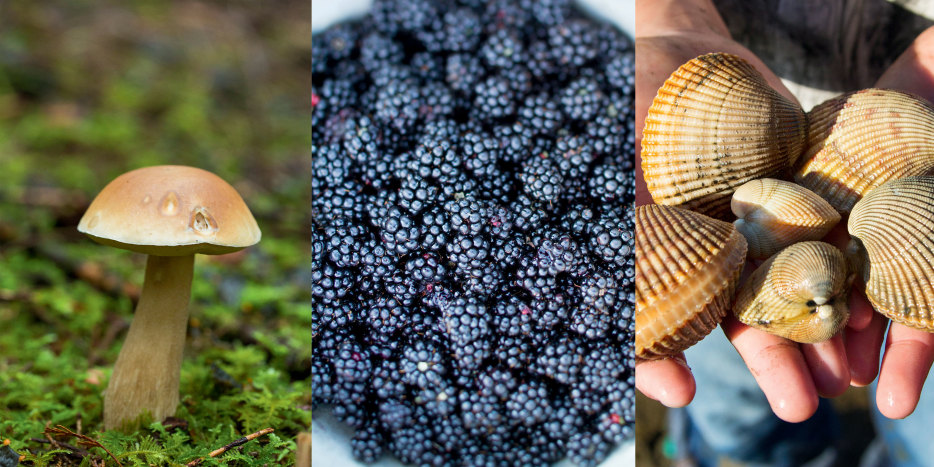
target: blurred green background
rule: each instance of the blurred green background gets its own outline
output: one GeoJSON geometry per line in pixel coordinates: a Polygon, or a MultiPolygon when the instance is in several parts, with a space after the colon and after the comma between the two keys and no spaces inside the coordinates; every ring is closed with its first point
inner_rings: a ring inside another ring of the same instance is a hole
{"type": "MultiPolygon", "coordinates": [[[[203,465],[291,464],[297,434],[310,426],[310,297],[308,184],[310,24],[308,1],[153,1],[137,2],[45,1],[41,2],[0,2],[0,437],[30,465],[116,465],[106,449],[123,465],[176,465],[205,457],[203,465]],[[177,420],[152,424],[130,434],[100,431],[102,394],[127,329],[143,277],[145,256],[97,245],[76,231],[77,222],[94,195],[117,175],[138,167],[165,164],[193,165],[213,172],[233,185],[248,203],[263,232],[262,242],[235,255],[197,258],[177,420]],[[215,458],[206,457],[210,451],[264,427],[276,430],[215,458]],[[45,433],[59,424],[100,444],[81,444],[79,437],[45,433]]],[[[0,447],[0,461],[13,454],[0,447]]]]}

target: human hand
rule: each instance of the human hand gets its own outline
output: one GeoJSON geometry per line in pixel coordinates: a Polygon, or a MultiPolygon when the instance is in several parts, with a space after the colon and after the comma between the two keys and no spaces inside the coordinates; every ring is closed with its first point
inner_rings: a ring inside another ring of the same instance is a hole
{"type": "MultiPolygon", "coordinates": [[[[795,99],[777,77],[749,50],[732,40],[717,11],[708,0],[695,0],[688,2],[646,2],[637,2],[636,41],[636,143],[641,152],[641,134],[646,113],[657,90],[674,70],[692,58],[710,52],[728,52],[744,58],[762,73],[772,87],[790,99],[795,99]]],[[[839,335],[824,343],[803,345],[751,328],[728,316],[721,327],[749,368],[777,416],[787,421],[796,422],[809,418],[817,409],[819,395],[833,397],[845,391],[851,380],[843,338],[839,335]]],[[[677,407],[686,405],[693,399],[695,387],[693,376],[684,358],[682,354],[675,358],[637,363],[636,382],[638,390],[668,406],[677,407]]],[[[867,341],[874,335],[868,329],[872,313],[867,301],[851,300],[851,323],[867,331],[867,341]]],[[[650,203],[651,199],[641,173],[641,162],[637,156],[637,205],[650,203]]],[[[747,273],[756,265],[747,265],[747,273]]],[[[845,247],[845,224],[842,239],[845,247]]]]}
{"type": "MultiPolygon", "coordinates": [[[[934,360],[934,334],[910,328],[893,322],[884,333],[890,321],[878,313],[872,313],[871,319],[849,325],[846,331],[846,348],[850,366],[851,384],[857,386],[866,385],[879,376],[876,394],[876,404],[882,414],[890,418],[903,418],[911,414],[918,402],[924,382],[934,360]],[[879,362],[879,350],[885,333],[885,349],[880,369],[879,362]]],[[[910,47],[896,60],[876,83],[876,87],[895,89],[914,93],[934,103],[934,26],[919,35],[910,47]]]]}

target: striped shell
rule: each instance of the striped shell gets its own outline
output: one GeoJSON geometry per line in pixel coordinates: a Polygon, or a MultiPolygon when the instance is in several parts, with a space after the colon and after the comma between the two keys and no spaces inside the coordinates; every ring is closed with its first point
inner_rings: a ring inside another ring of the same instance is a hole
{"type": "Polygon", "coordinates": [[[821,196],[842,213],[849,212],[857,201],[871,189],[889,180],[910,176],[934,174],[934,107],[924,99],[896,90],[868,89],[837,97],[815,107],[809,114],[809,130],[807,147],[795,175],[795,181],[821,196]]]}
{"type": "Polygon", "coordinates": [[[679,208],[659,205],[639,206],[636,211],[636,235],[635,244],[636,266],[636,356],[640,359],[656,359],[668,357],[684,350],[700,340],[715,328],[729,310],[737,283],[745,260],[746,242],[732,224],[679,208]]]}
{"type": "Polygon", "coordinates": [[[758,178],[779,176],[789,172],[804,148],[807,127],[805,114],[800,106],[771,89],[761,74],[749,63],[734,55],[717,53],[700,56],[684,64],[670,76],[658,91],[646,117],[642,143],[642,165],[648,187],[656,203],[667,205],[675,205],[720,218],[728,217],[730,197],[734,190],[747,181],[758,178]]]}
{"type": "Polygon", "coordinates": [[[849,315],[847,302],[851,280],[843,253],[828,243],[808,241],[794,244],[772,256],[756,269],[739,290],[733,310],[739,321],[756,328],[800,343],[813,343],[827,340],[844,327],[849,315]]]}
{"type": "Polygon", "coordinates": [[[888,182],[872,190],[853,207],[848,223],[848,229],[853,239],[851,250],[868,263],[862,264],[862,274],[866,284],[866,294],[876,310],[896,322],[934,333],[934,177],[909,177],[888,182]]]}
{"type": "Polygon", "coordinates": [[[747,240],[749,247],[748,257],[758,259],[763,259],[796,242],[821,239],[839,222],[840,216],[831,205],[814,193],[799,185],[789,182],[769,178],[749,181],[740,187],[733,195],[731,203],[732,212],[739,218],[733,223],[747,240]]]}

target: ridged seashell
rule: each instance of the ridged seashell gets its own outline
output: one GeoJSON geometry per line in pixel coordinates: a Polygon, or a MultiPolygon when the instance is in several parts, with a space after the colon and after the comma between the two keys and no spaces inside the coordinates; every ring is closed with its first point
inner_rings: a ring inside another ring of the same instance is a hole
{"type": "Polygon", "coordinates": [[[734,55],[715,53],[698,57],[684,64],[670,76],[659,90],[648,112],[643,133],[641,158],[646,182],[654,200],[659,204],[676,205],[720,218],[728,216],[730,196],[737,187],[752,179],[779,176],[790,171],[805,146],[807,123],[803,109],[771,88],[760,73],[746,61],[734,55]]]}
{"type": "Polygon", "coordinates": [[[635,228],[636,278],[636,356],[640,359],[658,359],[677,354],[703,338],[716,327],[729,310],[746,255],[746,241],[732,224],[680,208],[657,205],[637,207],[635,228]]]}
{"type": "Polygon", "coordinates": [[[840,215],[832,206],[816,194],[799,185],[789,182],[768,178],[750,181],[740,187],[733,195],[731,203],[732,212],[739,218],[733,223],[746,239],[749,247],[748,256],[752,258],[763,259],[796,242],[821,239],[840,221],[840,215]]]}
{"type": "Polygon", "coordinates": [[[853,239],[849,252],[869,262],[862,265],[862,276],[866,283],[866,294],[876,310],[896,322],[934,333],[934,177],[909,177],[888,182],[870,191],[854,206],[848,221],[848,230],[853,239]]]}
{"type": "Polygon", "coordinates": [[[772,256],[756,269],[741,287],[733,307],[733,312],[740,321],[752,327],[802,343],[812,343],[824,341],[836,334],[845,324],[849,315],[847,303],[851,281],[845,257],[838,249],[827,243],[810,241],[793,244],[772,256]]]}
{"type": "Polygon", "coordinates": [[[841,96],[820,104],[809,112],[809,130],[807,147],[796,171],[794,180],[821,196],[842,213],[849,212],[857,201],[870,190],[889,180],[918,175],[934,174],[934,107],[923,99],[901,91],[878,89],[866,89],[841,96]]]}

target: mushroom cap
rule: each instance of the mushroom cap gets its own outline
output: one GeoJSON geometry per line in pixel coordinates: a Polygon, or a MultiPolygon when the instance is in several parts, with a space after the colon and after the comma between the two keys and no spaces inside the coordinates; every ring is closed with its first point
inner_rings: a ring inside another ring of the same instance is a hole
{"type": "Polygon", "coordinates": [[[92,202],[79,223],[78,230],[100,243],[146,254],[162,256],[178,256],[194,254],[223,254],[233,252],[257,243],[261,237],[261,232],[249,209],[234,188],[213,173],[197,168],[182,166],[154,166],[134,170],[121,175],[106,185],[92,202]]]}

